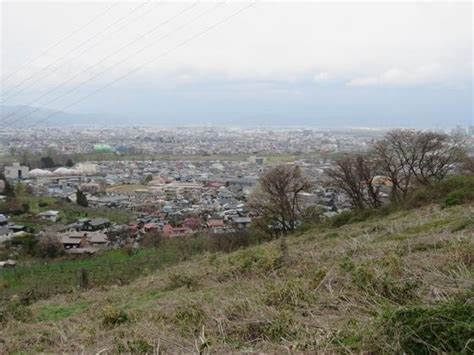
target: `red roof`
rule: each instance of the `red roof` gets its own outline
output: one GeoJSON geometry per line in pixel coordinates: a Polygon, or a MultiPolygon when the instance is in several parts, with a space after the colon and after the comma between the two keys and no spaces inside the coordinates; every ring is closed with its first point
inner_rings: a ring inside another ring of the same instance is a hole
{"type": "Polygon", "coordinates": [[[188,227],[192,229],[197,229],[201,224],[201,220],[198,218],[193,217],[189,217],[185,219],[183,223],[183,226],[188,227]]]}
{"type": "Polygon", "coordinates": [[[221,219],[209,219],[207,223],[208,227],[223,227],[224,225],[224,221],[221,219]]]}
{"type": "Polygon", "coordinates": [[[171,225],[167,224],[163,226],[163,234],[167,236],[171,235],[173,231],[173,227],[171,225]]]}
{"type": "Polygon", "coordinates": [[[144,225],[144,228],[147,229],[156,229],[158,228],[156,224],[154,223],[148,223],[144,225]]]}

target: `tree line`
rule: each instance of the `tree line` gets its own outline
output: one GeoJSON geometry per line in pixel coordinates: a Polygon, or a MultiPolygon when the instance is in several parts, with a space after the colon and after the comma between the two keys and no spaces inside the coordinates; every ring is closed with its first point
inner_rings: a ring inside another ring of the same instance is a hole
{"type": "MultiPolygon", "coordinates": [[[[335,160],[333,166],[325,171],[325,184],[345,194],[349,200],[353,209],[361,210],[369,208],[380,208],[384,202],[380,189],[385,184],[389,189],[389,201],[399,203],[407,199],[411,192],[419,186],[432,186],[444,180],[450,173],[464,171],[470,173],[474,172],[474,160],[468,157],[462,139],[441,133],[409,130],[392,130],[379,140],[365,153],[347,154],[335,160]]],[[[314,187],[308,177],[304,175],[297,165],[280,165],[266,170],[260,178],[258,186],[249,199],[249,207],[261,216],[261,221],[264,225],[285,234],[296,229],[298,221],[304,214],[301,192],[310,191],[314,187]]]]}
{"type": "Polygon", "coordinates": [[[380,178],[384,179],[390,186],[390,201],[399,203],[405,201],[411,192],[419,186],[432,186],[445,179],[449,173],[461,168],[464,162],[469,160],[465,151],[463,141],[459,138],[440,133],[406,130],[395,130],[387,133],[383,138],[376,142],[370,150],[364,154],[349,154],[335,161],[335,166],[325,171],[329,179],[328,184],[332,185],[345,192],[354,209],[376,208],[380,207],[382,203],[380,191],[380,178]]]}

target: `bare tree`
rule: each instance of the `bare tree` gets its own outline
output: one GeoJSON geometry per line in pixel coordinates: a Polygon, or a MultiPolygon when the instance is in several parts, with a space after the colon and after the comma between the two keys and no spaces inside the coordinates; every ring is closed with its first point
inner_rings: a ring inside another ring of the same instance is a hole
{"type": "Polygon", "coordinates": [[[456,139],[440,133],[405,130],[395,130],[387,133],[383,139],[377,142],[374,146],[374,152],[377,158],[378,164],[381,170],[392,182],[392,197],[396,200],[404,200],[412,187],[416,184],[427,185],[431,185],[444,179],[454,164],[460,161],[463,151],[462,142],[456,139]]]}
{"type": "Polygon", "coordinates": [[[377,142],[374,146],[374,150],[377,157],[378,164],[383,172],[390,180],[392,184],[392,191],[391,195],[392,199],[399,201],[404,199],[408,193],[408,191],[412,177],[412,173],[408,162],[403,157],[403,155],[398,148],[399,134],[403,133],[398,131],[388,132],[385,138],[377,142]]]}
{"type": "Polygon", "coordinates": [[[283,263],[287,263],[289,256],[285,235],[296,228],[296,223],[302,208],[300,198],[300,193],[309,189],[312,185],[307,178],[303,176],[302,172],[298,166],[280,165],[266,171],[260,178],[259,185],[251,197],[249,202],[249,206],[260,214],[264,219],[270,223],[276,224],[281,231],[280,245],[283,263]]]}
{"type": "Polygon", "coordinates": [[[277,223],[280,227],[283,234],[287,234],[287,232],[295,229],[297,220],[301,209],[300,193],[309,189],[311,185],[309,181],[302,173],[298,166],[280,165],[266,171],[261,177],[259,181],[259,185],[251,197],[249,203],[250,207],[255,210],[268,221],[277,223]]]}
{"type": "Polygon", "coordinates": [[[459,137],[449,137],[448,135],[429,132],[419,132],[416,140],[419,158],[417,164],[411,168],[418,182],[424,185],[430,185],[442,181],[456,164],[461,163],[464,153],[463,140],[459,137]]]}
{"type": "Polygon", "coordinates": [[[356,155],[348,155],[341,159],[336,160],[333,168],[326,170],[326,173],[331,180],[329,184],[337,187],[345,192],[348,196],[353,207],[357,209],[363,209],[367,207],[379,207],[381,204],[378,187],[373,184],[376,174],[376,166],[374,162],[369,156],[365,157],[360,154],[356,155]]]}

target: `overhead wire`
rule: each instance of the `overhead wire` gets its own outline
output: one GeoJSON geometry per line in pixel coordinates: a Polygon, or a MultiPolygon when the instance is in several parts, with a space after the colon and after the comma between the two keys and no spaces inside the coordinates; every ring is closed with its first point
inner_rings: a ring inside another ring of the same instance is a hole
{"type": "MultiPolygon", "coordinates": [[[[90,78],[75,86],[65,92],[52,100],[48,101],[45,105],[48,105],[59,100],[60,99],[102,75],[111,69],[123,63],[149,48],[164,39],[189,26],[201,18],[224,4],[228,0],[218,3],[212,7],[203,11],[189,21],[153,41],[127,57],[115,63],[111,66],[99,72],[90,78]]],[[[199,3],[195,2],[195,3],[174,15],[153,28],[153,31],[148,31],[144,36],[153,32],[160,27],[178,17],[178,16],[196,6],[199,3]]],[[[32,114],[41,110],[41,107],[37,107],[31,111],[11,121],[6,123],[6,127],[16,124],[20,121],[32,114]]],[[[119,49],[94,65],[95,66],[101,63],[106,59],[111,57],[115,54],[119,52],[119,49]]],[[[121,47],[124,48],[128,45],[121,47]]]]}
{"type": "Polygon", "coordinates": [[[45,122],[68,108],[78,104],[81,102],[116,83],[124,79],[152,63],[160,59],[178,49],[186,45],[195,39],[207,33],[217,27],[227,22],[244,11],[250,8],[256,4],[259,0],[256,0],[234,12],[230,15],[226,17],[222,20],[215,23],[207,27],[203,30],[189,37],[182,41],[177,45],[166,51],[162,53],[158,56],[134,69],[129,71],[103,86],[91,92],[87,95],[63,107],[59,110],[54,112],[26,127],[28,129],[35,127],[40,124],[45,122]]]}
{"type": "MultiPolygon", "coordinates": [[[[141,18],[145,15],[148,15],[150,10],[154,9],[156,5],[162,3],[159,1],[152,1],[155,5],[145,13],[133,19],[125,24],[114,31],[109,33],[98,42],[92,44],[92,46],[89,46],[75,56],[75,60],[92,48],[98,45],[111,36],[119,32],[129,25],[133,22],[141,18]]],[[[22,88],[11,96],[4,101],[7,101],[21,92],[30,87],[48,75],[50,75],[56,72],[69,63],[70,62],[66,61],[65,62],[51,71],[46,73],[46,75],[35,80],[22,88]]],[[[112,27],[117,23],[124,19],[130,15],[134,12],[150,2],[150,0],[146,1],[148,2],[143,3],[137,7],[117,21],[107,27],[104,31],[112,27]]],[[[0,122],[7,122],[7,119],[17,114],[25,109],[25,107],[21,107],[18,109],[13,111],[8,114],[1,117],[0,122]]],[[[64,85],[54,87],[49,93],[44,94],[37,98],[24,105],[27,107],[33,104],[41,99],[51,92],[64,85]]]]}
{"type": "Polygon", "coordinates": [[[73,31],[52,45],[42,52],[37,56],[29,60],[23,64],[15,70],[6,76],[1,79],[2,83],[8,79],[20,71],[26,66],[32,63],[43,56],[47,54],[52,50],[60,45],[69,39],[76,34],[83,30],[90,25],[106,14],[116,6],[119,4],[119,1],[115,1],[112,5],[108,7],[103,11],[99,13],[86,23],[79,28],[73,31]]]}
{"type": "MultiPolygon", "coordinates": [[[[21,81],[12,87],[2,93],[2,104],[9,100],[33,85],[47,76],[52,74],[56,72],[69,62],[66,59],[61,65],[54,67],[54,66],[62,61],[67,58],[95,38],[122,21],[135,12],[149,3],[150,0],[148,0],[145,2],[140,4],[134,8],[129,12],[112,23],[102,30],[100,34],[95,34],[87,38],[74,47],[74,48],[52,62],[51,62],[36,72],[21,81]],[[46,74],[37,79],[32,81],[25,86],[21,86],[42,73],[46,74]],[[21,88],[12,94],[9,94],[19,88],[21,88]],[[52,67],[52,72],[47,70],[52,67]]],[[[83,51],[79,56],[86,52],[83,51]]]]}
{"type": "MultiPolygon", "coordinates": [[[[90,66],[40,96],[29,103],[30,104],[37,102],[42,98],[57,90],[81,75],[82,74],[110,59],[123,50],[136,43],[143,38],[151,34],[163,26],[187,12],[199,4],[195,1],[194,3],[179,11],[179,12],[163,21],[138,37],[104,57],[102,59],[90,66]]],[[[170,35],[189,25],[190,24],[185,24],[155,41],[130,55],[124,59],[101,71],[96,74],[91,78],[81,83],[54,99],[47,102],[46,105],[56,101],[60,98],[98,77],[106,72],[136,55],[170,35]]],[[[34,108],[32,111],[22,115],[18,118],[14,117],[11,121],[6,120],[5,122],[7,127],[17,120],[20,120],[40,110],[42,108],[34,108]]],[[[192,22],[193,22],[203,15],[198,15],[192,22]]],[[[219,3],[213,8],[216,8],[224,3],[219,3]]],[[[10,114],[4,118],[12,117],[12,114],[10,114]]],[[[202,14],[204,15],[209,10],[207,10],[202,14]]]]}

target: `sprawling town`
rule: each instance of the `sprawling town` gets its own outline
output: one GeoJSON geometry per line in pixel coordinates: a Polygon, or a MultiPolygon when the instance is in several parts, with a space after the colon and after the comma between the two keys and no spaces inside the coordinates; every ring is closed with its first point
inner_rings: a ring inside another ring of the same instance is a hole
{"type": "MultiPolygon", "coordinates": [[[[219,235],[248,229],[257,213],[246,207],[249,197],[256,186],[262,172],[269,167],[279,164],[297,165],[311,181],[312,191],[299,192],[304,208],[315,208],[326,218],[351,208],[351,204],[346,194],[326,182],[325,170],[332,166],[335,157],[346,153],[363,152],[384,132],[375,130],[324,131],[312,129],[233,129],[208,127],[164,129],[142,127],[98,128],[58,128],[21,131],[1,131],[0,151],[6,159],[1,168],[6,181],[17,189],[21,187],[38,201],[35,206],[23,206],[28,213],[18,217],[13,213],[0,215],[0,241],[6,241],[23,234],[32,233],[37,236],[53,231],[67,252],[90,254],[104,248],[115,248],[129,242],[138,247],[141,236],[152,231],[171,238],[194,235],[200,233],[219,235]],[[67,213],[71,205],[80,205],[98,213],[67,213]],[[124,232],[128,239],[113,239],[108,236],[119,231],[124,232]],[[51,208],[51,200],[63,202],[64,210],[51,208]],[[126,218],[109,217],[115,211],[126,218]]],[[[468,130],[458,127],[452,132],[472,140],[473,128],[468,130]]],[[[381,188],[380,193],[383,199],[388,196],[388,190],[381,188]]],[[[6,188],[2,180],[0,192],[6,188]]],[[[382,187],[386,181],[380,180],[382,187]]]]}

